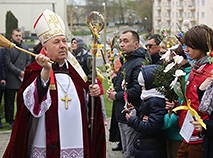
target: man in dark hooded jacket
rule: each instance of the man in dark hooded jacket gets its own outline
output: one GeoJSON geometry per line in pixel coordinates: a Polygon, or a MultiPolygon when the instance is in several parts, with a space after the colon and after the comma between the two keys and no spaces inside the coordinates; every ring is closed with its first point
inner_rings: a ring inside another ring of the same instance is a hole
{"type": "Polygon", "coordinates": [[[119,130],[120,130],[122,146],[124,153],[126,153],[127,157],[127,158],[131,157],[130,150],[133,141],[135,136],[136,136],[136,132],[130,127],[128,127],[126,118],[125,117],[126,112],[122,112],[124,108],[125,102],[125,90],[124,92],[125,84],[127,87],[127,98],[128,102],[136,106],[134,107],[139,107],[139,106],[141,102],[140,96],[141,92],[141,86],[139,85],[137,80],[140,69],[145,59],[145,55],[146,51],[142,48],[138,48],[139,42],[139,38],[138,34],[134,31],[130,30],[126,30],[128,31],[123,32],[120,38],[120,47],[122,52],[125,56],[124,63],[120,69],[117,75],[117,81],[113,90],[112,89],[108,89],[107,94],[108,98],[114,100],[115,106],[115,115],[118,122],[119,130]],[[125,79],[124,76],[124,71],[125,73],[125,79]],[[126,80],[126,84],[123,83],[125,83],[126,80]]]}

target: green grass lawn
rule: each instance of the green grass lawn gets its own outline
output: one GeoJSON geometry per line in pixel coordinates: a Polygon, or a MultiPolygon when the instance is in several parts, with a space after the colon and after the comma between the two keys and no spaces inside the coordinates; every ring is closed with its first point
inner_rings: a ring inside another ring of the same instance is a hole
{"type": "Polygon", "coordinates": [[[105,107],[107,118],[110,118],[111,116],[112,110],[112,106],[113,102],[108,100],[107,95],[106,97],[106,92],[109,86],[108,87],[108,82],[106,77],[105,76],[103,83],[102,84],[104,91],[104,96],[103,94],[105,107]]]}

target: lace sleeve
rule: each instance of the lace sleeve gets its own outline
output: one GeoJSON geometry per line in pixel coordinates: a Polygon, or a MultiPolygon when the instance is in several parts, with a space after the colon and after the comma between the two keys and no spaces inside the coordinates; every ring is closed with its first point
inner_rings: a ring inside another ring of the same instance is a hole
{"type": "Polygon", "coordinates": [[[37,77],[25,90],[23,94],[23,97],[24,103],[27,108],[31,113],[34,117],[38,118],[42,116],[50,107],[52,102],[51,99],[50,92],[49,88],[48,90],[40,104],[39,103],[39,98],[37,90],[38,90],[37,87],[36,83],[37,77]]]}

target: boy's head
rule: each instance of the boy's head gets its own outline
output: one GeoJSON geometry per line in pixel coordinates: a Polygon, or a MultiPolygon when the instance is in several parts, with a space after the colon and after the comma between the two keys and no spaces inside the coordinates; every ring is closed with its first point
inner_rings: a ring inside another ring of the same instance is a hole
{"type": "Polygon", "coordinates": [[[161,66],[159,65],[146,65],[148,66],[141,67],[141,70],[138,76],[138,83],[147,90],[154,88],[158,87],[154,84],[153,85],[154,79],[154,73],[156,72],[156,68],[161,66]]]}

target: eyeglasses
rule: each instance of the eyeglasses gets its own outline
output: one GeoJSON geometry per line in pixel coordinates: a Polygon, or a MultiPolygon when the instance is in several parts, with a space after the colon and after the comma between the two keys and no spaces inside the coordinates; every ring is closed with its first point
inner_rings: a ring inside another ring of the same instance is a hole
{"type": "Polygon", "coordinates": [[[146,44],[145,47],[147,48],[151,48],[152,46],[156,46],[158,44],[146,44]]]}

